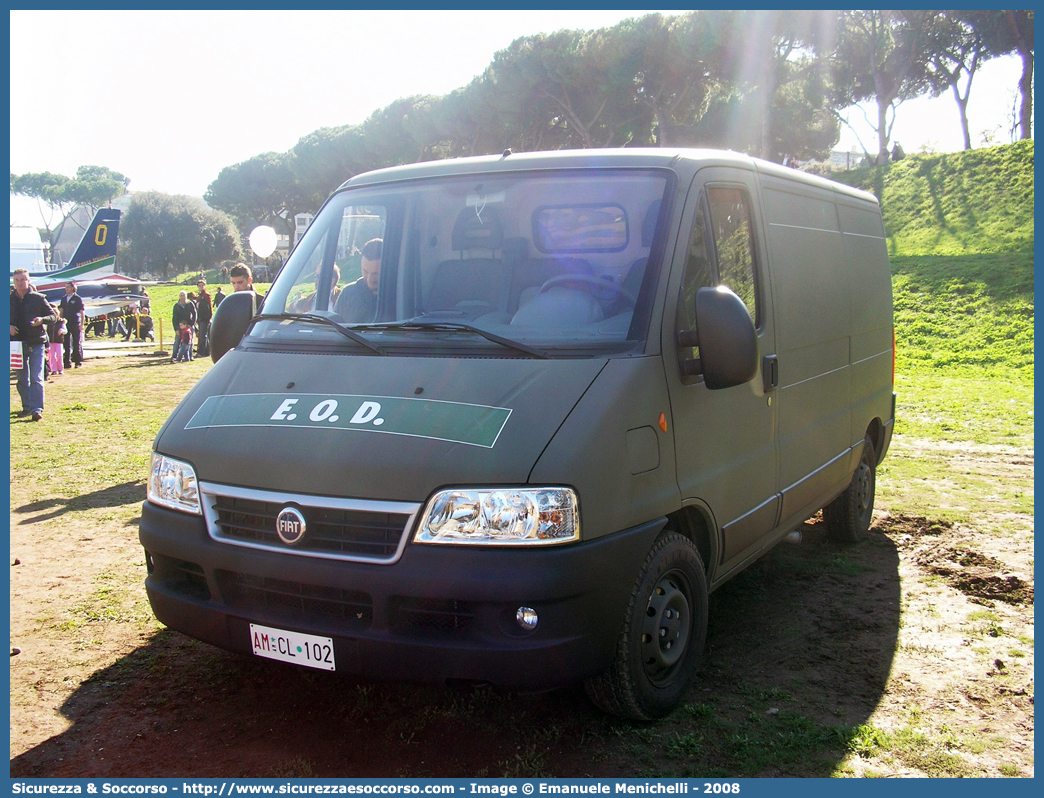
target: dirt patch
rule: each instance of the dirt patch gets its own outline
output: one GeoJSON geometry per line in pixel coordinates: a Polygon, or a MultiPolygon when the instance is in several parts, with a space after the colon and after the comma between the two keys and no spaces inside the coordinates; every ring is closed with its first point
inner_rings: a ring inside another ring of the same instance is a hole
{"type": "MultiPolygon", "coordinates": [[[[843,550],[830,543],[818,518],[802,526],[801,545],[782,544],[711,596],[711,623],[703,665],[684,706],[662,722],[644,725],[613,720],[594,710],[578,687],[535,696],[503,695],[484,690],[369,684],[226,653],[164,629],[153,619],[142,589],[146,567],[135,529],[145,488],[122,470],[75,491],[67,486],[83,472],[109,467],[103,457],[67,476],[59,459],[45,481],[12,473],[11,527],[11,647],[11,773],[16,776],[162,776],[365,777],[634,776],[1033,775],[1033,536],[993,533],[989,520],[955,523],[928,516],[879,513],[867,539],[843,550]]],[[[1004,478],[1015,458],[1010,452],[963,450],[976,472],[1004,478]]],[[[43,451],[64,445],[61,423],[31,427],[43,451]]],[[[55,407],[72,406],[80,400],[56,391],[55,407]]],[[[176,366],[159,366],[157,381],[176,366]]]]}
{"type": "Polygon", "coordinates": [[[1034,587],[1018,576],[1004,574],[1009,568],[997,559],[970,549],[940,546],[935,548],[919,552],[915,561],[929,572],[940,576],[967,596],[988,600],[999,600],[1014,604],[1033,604],[1034,587]]]}

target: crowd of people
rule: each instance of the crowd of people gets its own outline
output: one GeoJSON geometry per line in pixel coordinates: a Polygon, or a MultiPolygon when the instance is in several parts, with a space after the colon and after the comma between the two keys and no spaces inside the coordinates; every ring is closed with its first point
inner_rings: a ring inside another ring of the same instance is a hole
{"type": "MultiPolygon", "coordinates": [[[[65,284],[65,296],[56,304],[49,303],[46,297],[32,286],[27,269],[17,269],[12,274],[13,285],[10,296],[10,337],[13,355],[20,344],[21,366],[17,372],[17,388],[21,402],[20,416],[31,416],[33,421],[42,421],[44,410],[44,384],[53,375],[62,375],[66,369],[80,368],[84,360],[83,349],[84,337],[90,332],[102,336],[155,341],[155,327],[148,294],[145,290],[141,299],[113,313],[87,319],[84,303],[72,281],[65,284]]],[[[195,292],[182,291],[173,310],[175,333],[170,362],[182,362],[209,355],[210,324],[214,313],[225,296],[220,286],[212,295],[208,290],[205,277],[201,272],[195,292]]],[[[260,310],[265,297],[255,291],[251,271],[245,264],[237,264],[227,272],[234,290],[252,292],[254,314],[260,310]]]]}
{"type": "MultiPolygon", "coordinates": [[[[210,326],[213,315],[225,296],[220,285],[212,296],[207,289],[206,277],[201,272],[197,282],[197,291],[181,291],[172,312],[172,321],[174,328],[174,337],[170,362],[189,362],[195,357],[204,357],[210,355],[210,326]]],[[[260,309],[264,297],[255,291],[251,269],[241,263],[229,269],[228,274],[234,291],[250,291],[254,296],[254,313],[260,309]]]]}
{"type": "Polygon", "coordinates": [[[17,388],[21,402],[21,409],[18,415],[31,417],[33,421],[42,421],[44,410],[44,383],[51,374],[61,374],[68,368],[79,368],[83,362],[84,306],[73,282],[65,284],[65,295],[57,305],[49,303],[44,295],[32,287],[28,272],[24,269],[17,269],[12,273],[13,286],[10,296],[10,338],[15,348],[20,344],[22,365],[17,374],[17,388]]]}

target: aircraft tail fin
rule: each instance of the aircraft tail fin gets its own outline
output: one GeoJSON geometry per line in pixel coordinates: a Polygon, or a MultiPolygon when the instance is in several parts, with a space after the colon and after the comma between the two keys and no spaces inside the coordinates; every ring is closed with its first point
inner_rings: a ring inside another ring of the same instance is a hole
{"type": "Polygon", "coordinates": [[[113,208],[101,208],[96,214],[92,222],[87,228],[66,268],[73,268],[89,264],[99,267],[110,265],[115,269],[115,258],[117,250],[117,235],[121,211],[113,208]]]}

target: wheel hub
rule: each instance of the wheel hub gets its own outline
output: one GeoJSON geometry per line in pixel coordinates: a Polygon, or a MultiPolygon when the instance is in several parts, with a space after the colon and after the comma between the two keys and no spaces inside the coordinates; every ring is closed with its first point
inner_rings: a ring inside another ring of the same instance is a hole
{"type": "Polygon", "coordinates": [[[864,514],[870,503],[871,489],[871,469],[865,462],[861,462],[856,475],[856,492],[860,514],[864,514]]]}
{"type": "Polygon", "coordinates": [[[679,662],[686,651],[689,635],[691,614],[690,603],[683,588],[684,584],[677,574],[668,573],[659,580],[652,592],[647,609],[642,631],[642,650],[643,664],[648,675],[653,678],[660,677],[679,662]]]}

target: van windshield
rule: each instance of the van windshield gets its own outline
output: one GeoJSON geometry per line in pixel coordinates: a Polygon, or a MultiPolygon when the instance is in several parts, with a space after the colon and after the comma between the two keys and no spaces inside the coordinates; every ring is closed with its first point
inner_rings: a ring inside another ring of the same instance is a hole
{"type": "Polygon", "coordinates": [[[656,275],[646,276],[669,179],[665,173],[646,170],[569,170],[423,179],[340,191],[326,204],[291,255],[264,302],[263,315],[278,317],[254,323],[250,341],[323,346],[346,345],[335,325],[315,323],[318,315],[367,337],[388,353],[404,346],[412,351],[506,347],[496,339],[524,344],[515,354],[531,350],[552,356],[572,350],[634,350],[645,338],[656,275]],[[311,323],[296,323],[295,316],[311,315],[311,323]]]}

